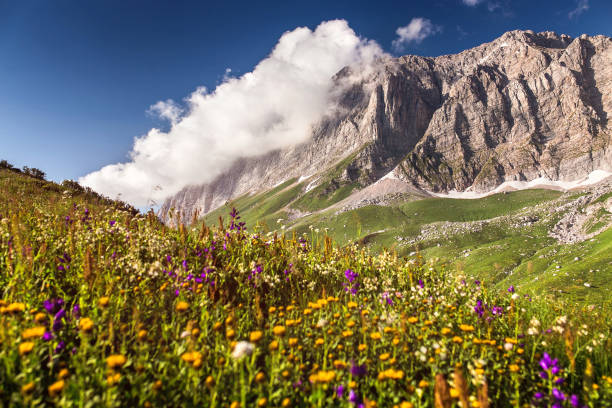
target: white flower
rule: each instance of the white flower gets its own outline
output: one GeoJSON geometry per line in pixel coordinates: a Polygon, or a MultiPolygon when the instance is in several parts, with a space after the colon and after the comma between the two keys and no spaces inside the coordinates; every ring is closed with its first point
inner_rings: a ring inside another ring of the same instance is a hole
{"type": "Polygon", "coordinates": [[[235,346],[231,354],[232,358],[237,359],[239,359],[245,356],[251,355],[255,349],[255,345],[252,343],[245,341],[239,341],[235,346]]]}
{"type": "Polygon", "coordinates": [[[513,346],[513,344],[511,343],[506,342],[504,345],[504,349],[507,351],[508,351],[512,350],[513,346]]]}
{"type": "Polygon", "coordinates": [[[322,318],[317,322],[316,327],[319,328],[325,327],[328,323],[329,322],[325,319],[322,318]]]}
{"type": "Polygon", "coordinates": [[[191,334],[191,332],[187,330],[185,331],[183,331],[180,336],[181,338],[185,338],[190,336],[191,334]]]}

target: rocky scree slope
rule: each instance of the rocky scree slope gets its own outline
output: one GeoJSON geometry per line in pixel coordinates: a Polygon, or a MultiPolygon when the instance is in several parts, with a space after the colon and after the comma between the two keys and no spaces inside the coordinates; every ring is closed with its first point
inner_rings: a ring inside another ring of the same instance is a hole
{"type": "Polygon", "coordinates": [[[569,181],[584,177],[595,170],[612,171],[611,133],[608,117],[612,109],[612,39],[604,36],[583,36],[575,38],[550,32],[512,31],[491,42],[460,53],[432,58],[409,55],[394,59],[380,60],[376,66],[364,71],[361,67],[346,67],[335,76],[337,108],[314,126],[310,140],[300,145],[255,157],[238,160],[229,170],[209,183],[187,187],[166,201],[160,210],[161,219],[172,222],[171,209],[184,220],[205,214],[238,196],[266,190],[292,178],[303,184],[300,194],[306,194],[315,186],[321,186],[317,193],[321,197],[329,196],[344,186],[359,190],[389,176],[416,190],[431,192],[467,191],[486,192],[507,181],[528,181],[539,178],[569,181]]]}

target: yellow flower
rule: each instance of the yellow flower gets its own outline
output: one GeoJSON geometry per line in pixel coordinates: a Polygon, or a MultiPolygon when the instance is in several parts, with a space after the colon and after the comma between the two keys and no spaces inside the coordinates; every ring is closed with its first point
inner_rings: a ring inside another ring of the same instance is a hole
{"type": "Polygon", "coordinates": [[[163,384],[161,380],[158,380],[153,384],[152,389],[155,391],[159,391],[157,390],[161,389],[163,384]]]}
{"type": "Polygon", "coordinates": [[[285,334],[286,330],[287,329],[283,326],[282,326],[278,325],[280,326],[275,326],[272,331],[273,331],[273,334],[277,336],[282,336],[285,334]]]}
{"type": "Polygon", "coordinates": [[[366,350],[367,349],[367,345],[365,344],[359,344],[358,349],[359,352],[362,352],[366,350]]]}
{"type": "Polygon", "coordinates": [[[233,401],[230,406],[230,408],[240,408],[240,403],[236,401],[233,401]]]}
{"type": "Polygon", "coordinates": [[[215,322],[215,324],[213,326],[213,330],[218,331],[222,328],[223,324],[222,322],[215,322]]]}
{"type": "Polygon", "coordinates": [[[422,380],[418,383],[418,387],[421,388],[425,388],[429,387],[429,383],[427,381],[423,380],[422,380]]]}
{"type": "Polygon", "coordinates": [[[414,323],[418,322],[419,319],[417,317],[413,316],[412,316],[407,319],[408,323],[414,324],[414,323]]]}
{"type": "Polygon", "coordinates": [[[460,392],[455,388],[451,388],[450,391],[450,396],[453,398],[459,398],[460,394],[460,392]]]}
{"type": "Polygon", "coordinates": [[[413,408],[414,405],[410,402],[405,401],[401,403],[399,407],[402,408],[413,408]]]}
{"type": "Polygon", "coordinates": [[[138,339],[139,340],[143,340],[145,339],[147,335],[147,331],[143,329],[139,331],[137,335],[138,339]]]}
{"type": "Polygon", "coordinates": [[[383,371],[378,374],[378,380],[381,381],[388,379],[398,380],[403,378],[404,374],[405,373],[401,370],[396,370],[392,368],[383,371]]]}
{"type": "Polygon", "coordinates": [[[48,391],[49,393],[52,397],[63,390],[65,384],[64,380],[59,380],[48,387],[48,391]]]}
{"type": "Polygon", "coordinates": [[[106,362],[108,367],[112,369],[116,368],[120,368],[122,366],[126,363],[126,357],[120,354],[116,354],[108,357],[107,356],[106,362]]]}
{"type": "Polygon", "coordinates": [[[26,307],[24,303],[18,303],[12,303],[5,307],[0,308],[0,309],[3,314],[8,313],[13,313],[24,312],[26,307]]]}
{"type": "Polygon", "coordinates": [[[380,340],[382,337],[380,333],[378,332],[372,332],[370,335],[370,337],[374,340],[380,340]]]}
{"type": "Polygon", "coordinates": [[[474,326],[465,324],[461,324],[459,327],[461,331],[467,332],[471,332],[475,330],[474,326]]]}
{"type": "Polygon", "coordinates": [[[234,330],[230,328],[226,330],[226,337],[231,340],[232,339],[235,337],[235,330],[234,330]]]}
{"type": "Polygon", "coordinates": [[[184,311],[188,309],[189,305],[187,302],[183,301],[179,301],[175,307],[176,311],[180,312],[184,311]]]}
{"type": "Polygon", "coordinates": [[[298,339],[296,338],[290,338],[288,342],[289,346],[292,347],[296,346],[298,343],[298,339]]]}
{"type": "Polygon", "coordinates": [[[291,400],[288,398],[284,398],[282,401],[281,406],[284,408],[291,406],[291,400]]]}
{"type": "Polygon", "coordinates": [[[385,361],[389,359],[390,358],[390,354],[388,353],[384,353],[380,355],[379,358],[381,361],[385,361]]]}
{"type": "Polygon", "coordinates": [[[278,341],[274,340],[269,344],[269,349],[270,351],[274,351],[278,349],[279,345],[278,341]]]}
{"type": "Polygon", "coordinates": [[[326,383],[330,382],[334,380],[336,375],[334,371],[327,371],[321,370],[316,373],[309,376],[309,379],[311,383],[326,383]]]}
{"type": "Polygon", "coordinates": [[[30,328],[25,330],[22,334],[23,339],[38,338],[43,336],[46,330],[47,329],[43,326],[35,326],[37,327],[30,328]]]}
{"type": "Polygon", "coordinates": [[[213,386],[215,382],[213,377],[209,375],[209,376],[206,377],[205,381],[205,385],[210,388],[211,387],[213,386]]]}
{"type": "Polygon", "coordinates": [[[33,350],[34,344],[33,342],[25,342],[20,344],[19,345],[18,349],[20,355],[24,355],[29,353],[33,350]]]}
{"type": "Polygon", "coordinates": [[[263,397],[258,400],[257,405],[259,407],[264,407],[267,403],[267,399],[264,397],[263,397]]]}
{"type": "Polygon", "coordinates": [[[356,322],[355,324],[355,321],[351,320],[347,322],[347,327],[351,328],[355,326],[356,322]]]}
{"type": "Polygon", "coordinates": [[[37,313],[35,316],[34,320],[38,323],[42,323],[46,321],[47,319],[47,317],[45,313],[37,313]]]}
{"type": "Polygon", "coordinates": [[[63,379],[67,377],[69,375],[69,371],[65,368],[62,368],[58,374],[58,378],[60,379],[63,379]]]}
{"type": "Polygon", "coordinates": [[[181,357],[182,360],[188,363],[193,363],[197,360],[201,360],[202,356],[200,352],[196,351],[192,351],[194,352],[185,352],[181,357]]]}
{"type": "Polygon", "coordinates": [[[273,306],[270,306],[268,310],[270,314],[272,314],[276,312],[277,308],[273,306]]]}
{"type": "Polygon", "coordinates": [[[107,382],[109,386],[112,386],[120,381],[121,376],[119,373],[115,373],[107,376],[107,382]]]}
{"type": "Polygon", "coordinates": [[[347,337],[349,337],[353,335],[353,331],[351,330],[344,330],[346,331],[342,331],[342,336],[346,338],[347,337]]]}
{"type": "Polygon", "coordinates": [[[346,368],[346,363],[340,360],[335,360],[333,363],[334,367],[339,370],[342,369],[346,368]]]}
{"type": "Polygon", "coordinates": [[[353,301],[349,301],[347,305],[348,308],[351,309],[359,307],[357,303],[353,301]]]}
{"type": "Polygon", "coordinates": [[[515,364],[512,364],[508,366],[509,370],[512,372],[518,372],[520,368],[519,367],[519,366],[515,364]]]}
{"type": "Polygon", "coordinates": [[[105,297],[101,297],[98,302],[98,305],[103,308],[108,306],[110,298],[106,296],[105,297]]]}
{"type": "Polygon", "coordinates": [[[255,382],[258,383],[262,383],[265,379],[265,374],[262,372],[258,372],[255,377],[255,382]]]}
{"type": "Polygon", "coordinates": [[[35,383],[33,381],[22,386],[21,389],[22,393],[27,394],[33,391],[35,387],[35,383]]]}
{"type": "Polygon", "coordinates": [[[324,344],[324,339],[322,338],[317,338],[315,341],[315,346],[319,346],[324,344]]]}
{"type": "Polygon", "coordinates": [[[452,340],[455,343],[459,344],[463,342],[463,339],[462,338],[458,336],[454,336],[452,340]]]}
{"type": "Polygon", "coordinates": [[[253,331],[252,333],[251,331],[249,338],[251,342],[256,343],[263,337],[263,333],[260,331],[253,331]]]}
{"type": "Polygon", "coordinates": [[[79,323],[79,327],[81,331],[87,332],[91,331],[94,325],[94,322],[88,317],[84,317],[80,319],[79,323]]]}
{"type": "Polygon", "coordinates": [[[304,308],[303,315],[308,315],[312,313],[312,310],[310,308],[306,308],[305,310],[304,308]]]}

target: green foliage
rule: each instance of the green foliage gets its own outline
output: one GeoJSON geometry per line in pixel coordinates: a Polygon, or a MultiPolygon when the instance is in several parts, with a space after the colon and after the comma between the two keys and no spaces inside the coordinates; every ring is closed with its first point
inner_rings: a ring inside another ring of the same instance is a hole
{"type": "MultiPolygon", "coordinates": [[[[375,255],[355,244],[338,247],[322,230],[286,235],[242,229],[238,215],[226,216],[225,227],[167,228],[152,215],[135,214],[86,194],[64,193],[65,188],[11,172],[0,171],[0,400],[3,406],[261,406],[350,406],[349,393],[369,406],[433,407],[436,394],[457,405],[459,400],[488,402],[501,407],[530,405],[539,391],[542,406],[553,404],[553,380],[565,380],[554,386],[568,398],[573,393],[590,406],[612,405],[610,320],[607,311],[526,298],[526,292],[511,293],[482,284],[441,262],[427,261],[418,254],[403,258],[385,250],[375,255]],[[548,370],[550,381],[542,377],[540,361],[546,352],[558,360],[559,371],[548,370]],[[442,396],[441,386],[453,391],[442,396]]],[[[361,209],[350,227],[365,235],[379,217],[384,224],[406,215],[401,208],[391,208],[381,216],[375,207],[361,209]]],[[[277,204],[291,199],[286,185],[267,198],[288,192],[277,204]]],[[[595,252],[609,251],[610,237],[595,252]]]]}

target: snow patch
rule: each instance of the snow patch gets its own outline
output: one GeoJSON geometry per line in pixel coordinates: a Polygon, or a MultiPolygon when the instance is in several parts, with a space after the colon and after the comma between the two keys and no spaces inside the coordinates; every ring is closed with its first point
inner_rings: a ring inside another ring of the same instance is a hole
{"type": "Polygon", "coordinates": [[[565,181],[559,180],[555,181],[542,177],[529,181],[508,181],[503,183],[489,192],[479,193],[471,191],[471,186],[463,192],[452,190],[445,194],[443,193],[427,192],[436,197],[448,198],[469,199],[477,199],[501,192],[506,191],[521,190],[535,188],[551,188],[565,190],[569,190],[577,188],[589,186],[598,183],[612,175],[612,173],[602,170],[595,170],[587,176],[577,180],[571,181],[565,181]]]}
{"type": "Polygon", "coordinates": [[[298,179],[298,183],[300,183],[310,178],[311,176],[312,178],[312,175],[308,175],[306,176],[302,176],[298,179]]]}
{"type": "Polygon", "coordinates": [[[309,192],[311,190],[315,187],[316,187],[316,182],[320,179],[318,178],[312,181],[306,186],[305,191],[305,192],[309,192]]]}
{"type": "Polygon", "coordinates": [[[395,174],[394,170],[392,170],[376,182],[389,179],[392,180],[400,180],[400,178],[395,174]]]}
{"type": "Polygon", "coordinates": [[[488,54],[483,57],[479,60],[479,64],[481,64],[486,61],[498,50],[504,47],[507,47],[509,43],[505,42],[504,42],[494,49],[488,54]]]}
{"type": "Polygon", "coordinates": [[[281,180],[281,181],[275,184],[272,188],[278,187],[279,186],[285,182],[287,180],[281,180]]]}

